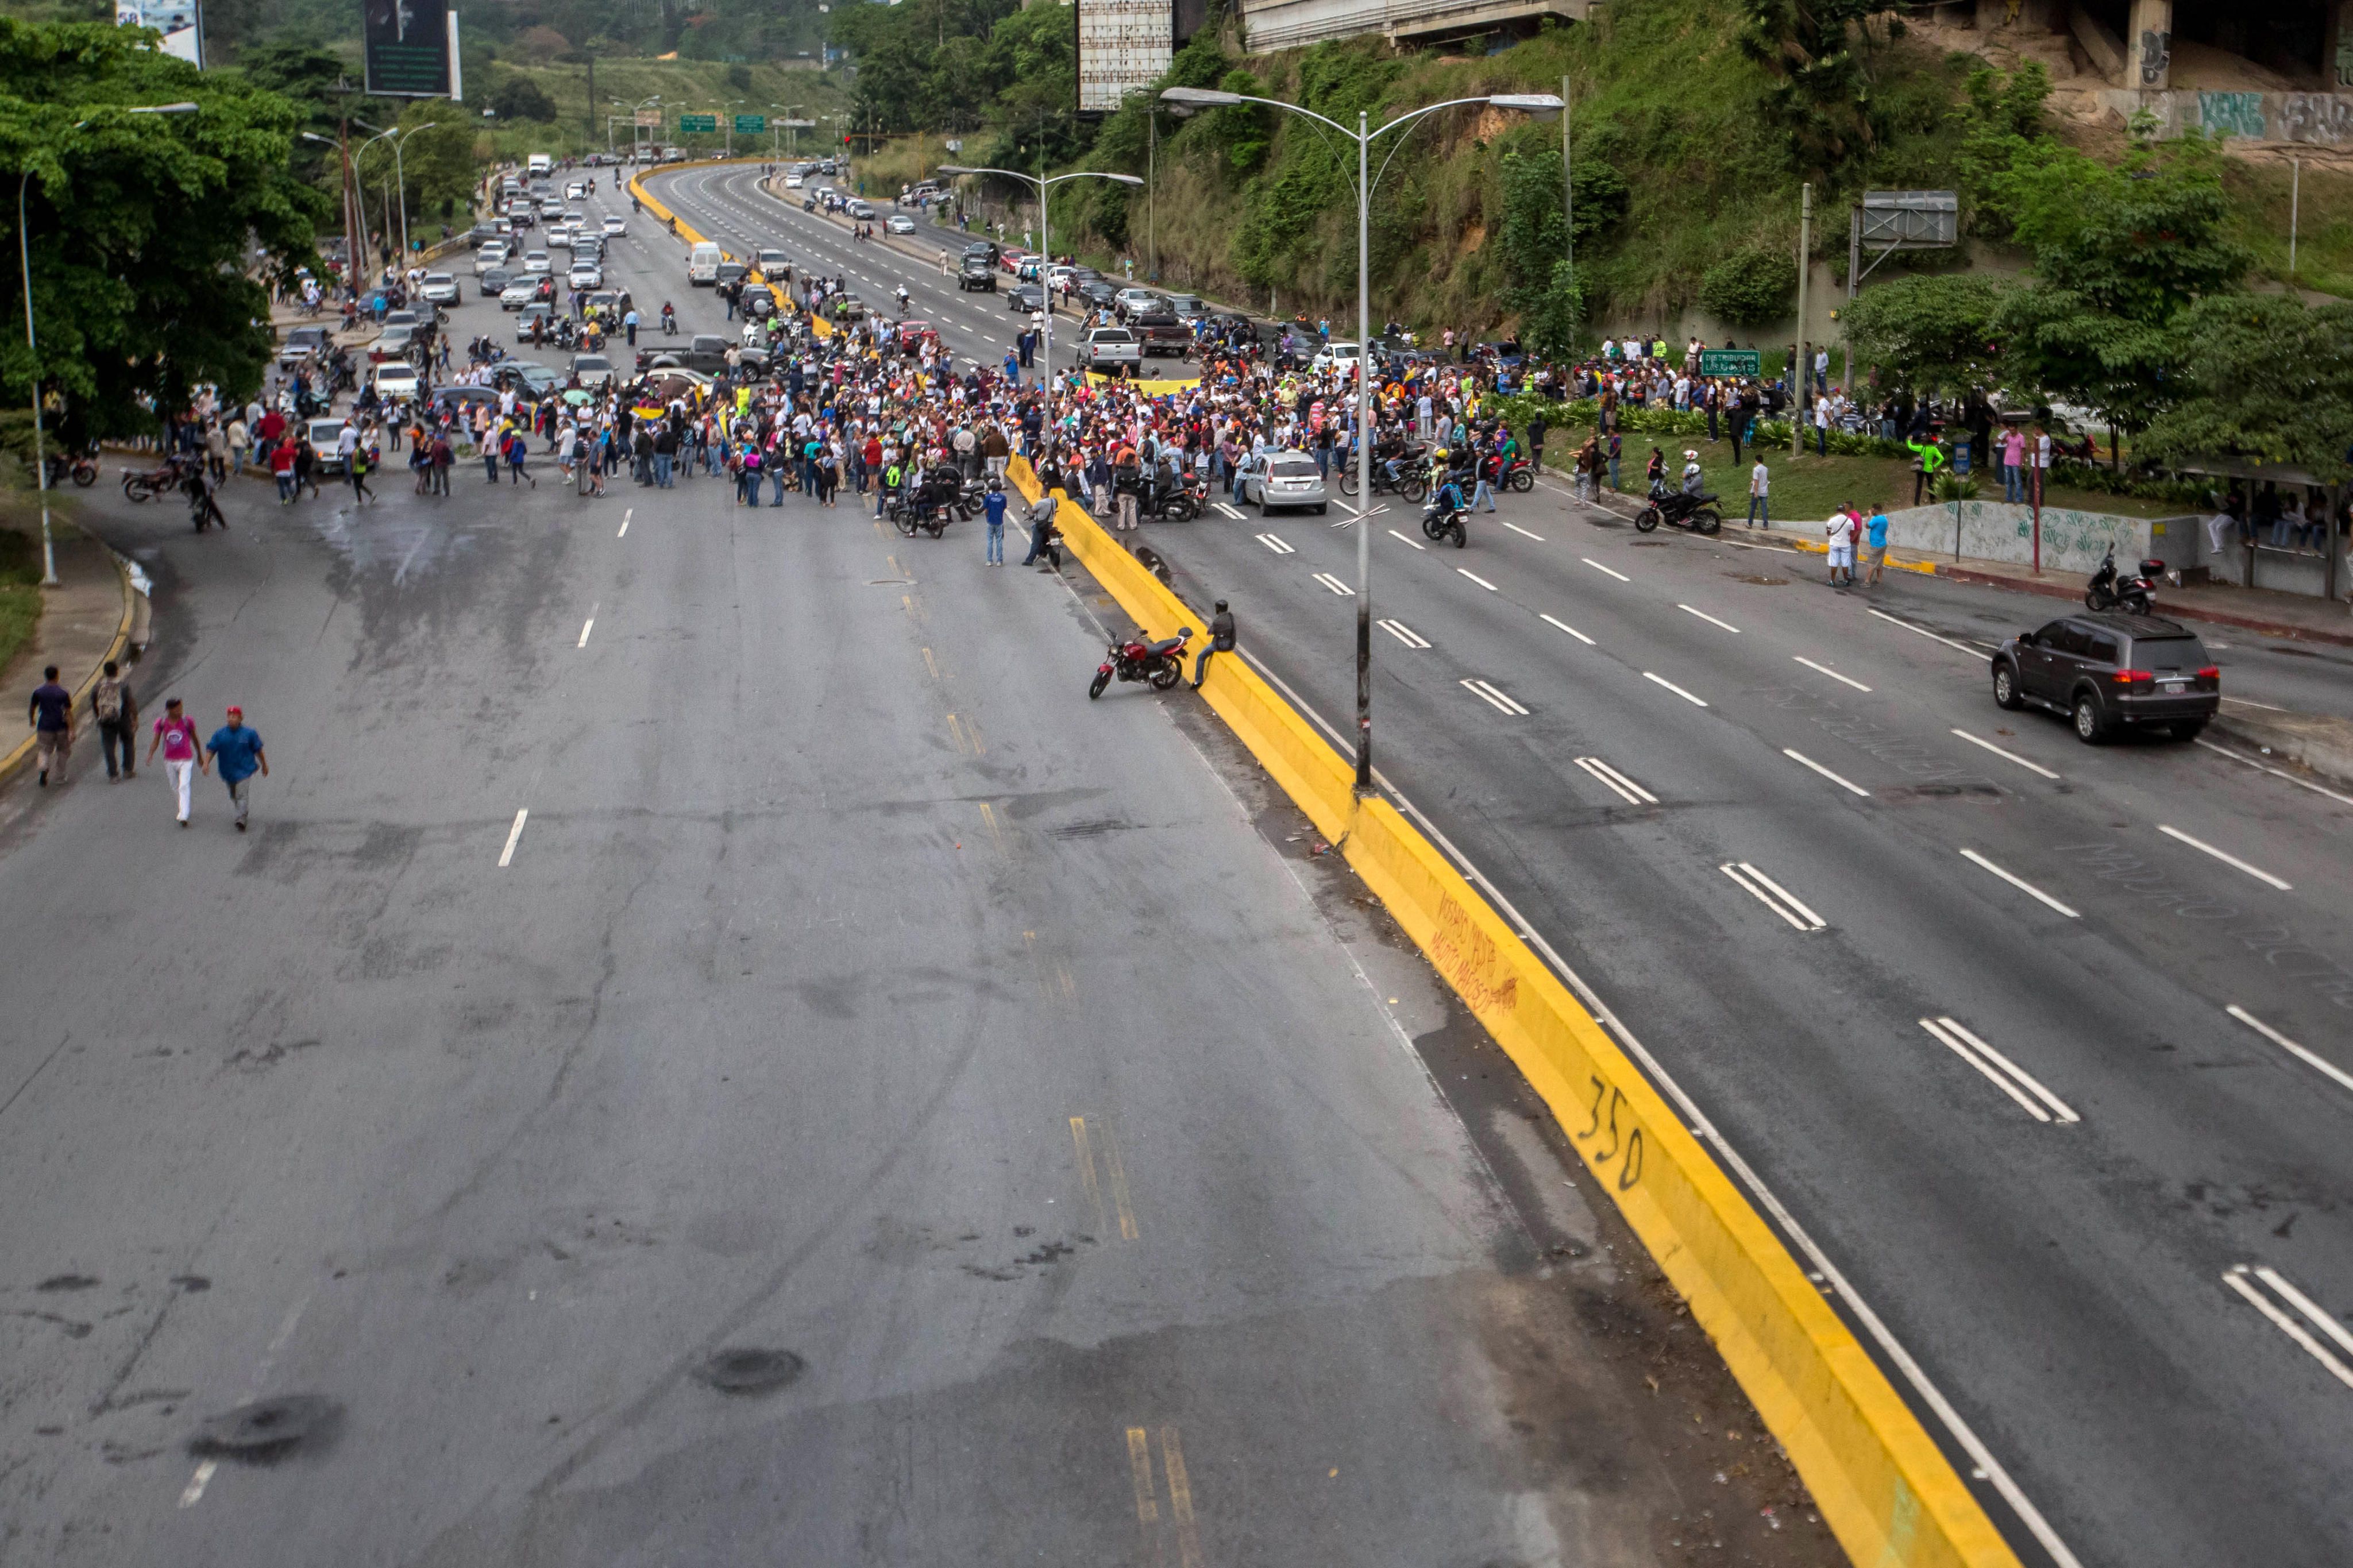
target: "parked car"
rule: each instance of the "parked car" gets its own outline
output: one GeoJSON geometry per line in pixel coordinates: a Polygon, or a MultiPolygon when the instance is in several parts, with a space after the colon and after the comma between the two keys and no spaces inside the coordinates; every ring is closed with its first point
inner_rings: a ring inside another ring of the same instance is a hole
{"type": "Polygon", "coordinates": [[[893,235],[913,235],[916,226],[913,219],[903,215],[895,214],[885,221],[885,231],[893,235]]]}
{"type": "Polygon", "coordinates": [[[343,416],[315,417],[306,422],[302,433],[317,455],[317,473],[322,476],[345,474],[347,464],[340,450],[340,439],[346,422],[343,416]]]}
{"type": "Polygon", "coordinates": [[[1352,373],[1361,356],[1359,345],[1352,342],[1333,341],[1324,344],[1311,359],[1310,369],[1319,373],[1335,369],[1345,375],[1352,373]]]}
{"type": "Polygon", "coordinates": [[[525,279],[512,283],[500,293],[498,297],[502,310],[521,310],[542,297],[540,279],[525,279]]]}
{"type": "Polygon", "coordinates": [[[805,183],[805,176],[797,172],[788,174],[786,179],[786,186],[789,189],[796,189],[802,188],[805,183]]]}
{"type": "Polygon", "coordinates": [[[547,250],[533,250],[525,253],[522,259],[522,269],[527,274],[552,274],[552,261],[547,250]]]}
{"type": "Polygon", "coordinates": [[[730,339],[721,334],[694,334],[684,347],[670,346],[641,348],[637,357],[637,368],[640,373],[660,366],[665,360],[676,366],[712,375],[723,374],[730,339]]]}
{"type": "Polygon", "coordinates": [[[533,321],[550,321],[554,313],[552,305],[544,301],[534,301],[521,308],[515,335],[518,344],[531,342],[533,321]]]}
{"type": "Polygon", "coordinates": [[[474,267],[478,277],[492,268],[505,268],[512,253],[505,240],[491,240],[485,242],[476,254],[474,267]]]}
{"type": "Polygon", "coordinates": [[[1312,458],[1297,450],[1256,454],[1245,458],[1240,472],[1236,499],[1247,504],[1256,504],[1262,513],[1274,507],[1312,507],[1320,515],[1326,511],[1328,504],[1320,470],[1312,458]]]}
{"type": "Polygon", "coordinates": [[[1139,312],[1152,308],[1161,303],[1161,297],[1151,289],[1139,287],[1119,289],[1114,295],[1114,312],[1124,323],[1139,312]]]}
{"type": "Polygon", "coordinates": [[[460,301],[459,287],[455,277],[448,272],[428,272],[424,279],[419,289],[420,298],[435,305],[454,305],[460,301]]]}
{"type": "Polygon", "coordinates": [[[1100,279],[1080,282],[1073,291],[1088,307],[1108,310],[1115,304],[1116,292],[1109,282],[1100,279]]]}
{"type": "Polygon", "coordinates": [[[1206,317],[1208,313],[1206,304],[1199,297],[1187,294],[1172,294],[1166,297],[1166,302],[1171,312],[1188,325],[1206,317]]]}
{"type": "Polygon", "coordinates": [[[776,247],[761,247],[754,252],[754,261],[763,277],[776,277],[789,269],[790,263],[785,252],[776,247]]]}
{"type": "Polygon", "coordinates": [[[749,268],[743,262],[730,259],[720,262],[716,270],[716,282],[720,284],[741,280],[748,275],[749,268]]]}
{"type": "Polygon", "coordinates": [[[2031,704],[2068,717],[2080,741],[2095,745],[2131,727],[2166,729],[2176,740],[2195,740],[2220,708],[2220,671],[2197,635],[2170,618],[2118,612],[2078,612],[2005,641],[1990,659],[1994,700],[2000,708],[2014,710],[2031,704]]]}
{"type": "Polygon", "coordinates": [[[604,280],[601,268],[593,261],[573,265],[567,276],[567,287],[575,291],[600,288],[604,280]]]}
{"type": "Polygon", "coordinates": [[[1087,371],[1105,374],[1123,374],[1141,370],[1142,347],[1134,332],[1124,327],[1100,327],[1089,331],[1081,353],[1083,366],[1087,371]]]}
{"type": "Polygon", "coordinates": [[[1010,310],[1027,314],[1041,311],[1045,309],[1045,296],[1042,289],[1033,283],[1018,283],[1005,291],[1008,306],[1010,310]]]}
{"type": "Polygon", "coordinates": [[[388,325],[368,344],[367,354],[370,363],[380,363],[387,361],[405,362],[415,342],[416,331],[414,325],[388,325]]]}
{"type": "Polygon", "coordinates": [[[518,279],[503,268],[496,268],[478,276],[478,296],[484,299],[495,299],[518,279]]]}
{"type": "Polygon", "coordinates": [[[911,353],[917,351],[926,340],[937,342],[937,331],[929,321],[914,319],[905,319],[896,323],[896,338],[901,351],[911,353]]]}
{"type": "Polygon", "coordinates": [[[311,363],[313,359],[325,357],[332,350],[332,333],[325,326],[305,325],[293,327],[280,348],[279,363],[281,369],[290,369],[311,363]]]}
{"type": "Polygon", "coordinates": [[[411,364],[403,362],[379,363],[372,371],[372,381],[379,399],[404,403],[417,396],[421,385],[421,378],[417,369],[411,364]]]}
{"type": "Polygon", "coordinates": [[[609,359],[601,354],[580,353],[573,356],[570,366],[572,375],[576,378],[584,388],[601,388],[614,379],[614,369],[609,359]]]}
{"type": "Polygon", "coordinates": [[[1139,311],[1129,318],[1128,326],[1137,334],[1145,357],[1169,353],[1180,358],[1190,355],[1194,342],[1193,330],[1161,305],[1139,311]]]}

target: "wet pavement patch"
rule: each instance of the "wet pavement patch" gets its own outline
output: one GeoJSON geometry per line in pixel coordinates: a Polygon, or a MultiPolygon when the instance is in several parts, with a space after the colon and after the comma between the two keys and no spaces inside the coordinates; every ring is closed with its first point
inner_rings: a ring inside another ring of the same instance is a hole
{"type": "Polygon", "coordinates": [[[76,1291],[95,1288],[101,1282],[98,1278],[74,1273],[66,1273],[50,1277],[39,1282],[36,1289],[39,1292],[76,1291]]]}
{"type": "Polygon", "coordinates": [[[342,1406],[323,1396],[290,1394],[257,1401],[206,1420],[189,1442],[190,1452],[203,1458],[228,1458],[249,1463],[270,1463],[288,1456],[299,1447],[318,1447],[331,1439],[342,1418],[342,1406]]]}
{"type": "Polygon", "coordinates": [[[694,1368],[691,1373],[695,1380],[723,1394],[756,1396],[776,1391],[796,1381],[806,1368],[801,1357],[788,1351],[752,1347],[728,1347],[716,1352],[694,1368]]]}

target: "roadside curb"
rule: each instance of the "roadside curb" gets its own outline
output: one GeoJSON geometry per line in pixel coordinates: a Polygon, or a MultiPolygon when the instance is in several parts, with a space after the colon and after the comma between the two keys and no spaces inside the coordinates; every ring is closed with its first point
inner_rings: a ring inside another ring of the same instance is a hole
{"type": "Polygon", "coordinates": [[[2353,721],[2316,715],[2261,712],[2251,714],[2219,711],[2211,721],[2211,729],[2274,760],[2293,763],[2338,784],[2353,784],[2353,721]]]}
{"type": "MultiPolygon", "coordinates": [[[[118,661],[130,641],[137,596],[126,559],[100,542],[117,573],[123,605],[118,626],[107,651],[72,689],[72,706],[78,709],[87,700],[108,661],[118,661]]],[[[0,787],[5,787],[28,766],[37,752],[37,735],[28,735],[0,760],[0,787]]]]}

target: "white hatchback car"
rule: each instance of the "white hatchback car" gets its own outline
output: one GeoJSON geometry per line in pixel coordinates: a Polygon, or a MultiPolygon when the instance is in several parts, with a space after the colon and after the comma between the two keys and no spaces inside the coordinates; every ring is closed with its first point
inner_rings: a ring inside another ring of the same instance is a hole
{"type": "Polygon", "coordinates": [[[1313,508],[1319,515],[1326,512],[1328,503],[1320,472],[1313,458],[1301,451],[1281,451],[1245,458],[1240,476],[1238,500],[1257,505],[1262,513],[1278,507],[1313,508]]]}

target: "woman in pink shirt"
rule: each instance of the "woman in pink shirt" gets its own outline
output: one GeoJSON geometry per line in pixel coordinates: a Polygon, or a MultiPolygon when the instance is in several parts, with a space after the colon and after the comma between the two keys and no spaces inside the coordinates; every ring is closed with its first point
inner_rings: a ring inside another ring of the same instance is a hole
{"type": "Polygon", "coordinates": [[[2018,427],[2012,426],[2005,434],[2002,447],[2002,468],[2007,502],[2017,503],[2021,500],[2023,489],[2022,468],[2027,438],[2018,427]]]}

